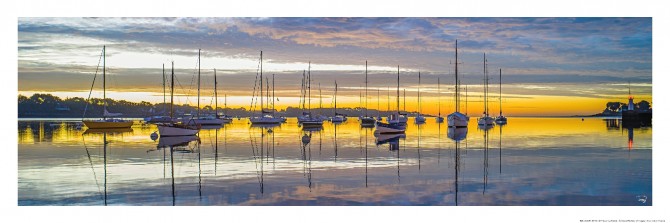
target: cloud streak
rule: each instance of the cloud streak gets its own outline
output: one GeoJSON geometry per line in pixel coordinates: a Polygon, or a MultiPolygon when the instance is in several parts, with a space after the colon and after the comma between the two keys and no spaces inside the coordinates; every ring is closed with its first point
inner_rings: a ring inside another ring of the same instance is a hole
{"type": "MultiPolygon", "coordinates": [[[[192,78],[197,60],[197,49],[202,49],[204,74],[211,77],[211,69],[216,68],[230,85],[230,94],[245,94],[253,83],[258,66],[259,51],[264,51],[264,72],[277,74],[278,91],[290,95],[299,93],[300,80],[308,62],[312,62],[315,80],[328,87],[336,78],[341,86],[355,88],[362,84],[365,60],[370,64],[370,87],[384,88],[394,83],[395,67],[399,65],[401,70],[402,87],[411,88],[417,84],[414,76],[421,70],[426,82],[435,85],[439,75],[446,88],[453,84],[454,42],[459,39],[459,70],[465,84],[482,85],[483,54],[486,52],[490,70],[503,69],[504,83],[509,86],[528,84],[555,86],[565,84],[586,86],[596,84],[636,83],[651,84],[651,65],[652,37],[651,18],[18,18],[18,66],[19,91],[87,91],[103,44],[108,46],[108,66],[117,77],[119,91],[159,91],[161,65],[174,61],[180,75],[185,79],[192,78]]],[[[544,92],[533,88],[536,94],[559,94],[598,97],[619,91],[611,85],[605,85],[611,87],[598,92],[590,92],[579,87],[571,93],[567,91],[544,92]]],[[[529,93],[527,88],[516,87],[518,93],[529,93]]],[[[357,92],[342,90],[344,95],[354,96],[357,92]]],[[[651,92],[649,87],[637,90],[651,92]]]]}

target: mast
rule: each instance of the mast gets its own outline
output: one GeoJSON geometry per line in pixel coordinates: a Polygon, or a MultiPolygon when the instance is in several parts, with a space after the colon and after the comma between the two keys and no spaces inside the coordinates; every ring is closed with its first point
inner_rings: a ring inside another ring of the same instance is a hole
{"type": "Polygon", "coordinates": [[[377,104],[378,116],[380,116],[380,91],[378,87],[377,91],[377,95],[378,97],[377,102],[378,102],[377,104]]]}
{"type": "Polygon", "coordinates": [[[499,104],[500,112],[500,116],[502,116],[502,103],[501,88],[502,82],[501,75],[502,71],[501,73],[501,69],[500,67],[499,74],[499,78],[500,82],[499,89],[499,100],[500,106],[499,104]]]}
{"type": "Polygon", "coordinates": [[[417,88],[417,100],[418,106],[417,110],[418,108],[418,114],[416,115],[420,115],[421,113],[421,109],[420,92],[420,83],[421,85],[420,79],[421,81],[420,76],[420,71],[419,74],[419,86],[417,88]]]}
{"type": "Polygon", "coordinates": [[[166,105],[167,107],[166,102],[166,85],[165,81],[166,81],[164,64],[163,62],[162,76],[163,82],[164,104],[163,108],[164,107],[162,115],[163,114],[164,116],[166,109],[167,111],[166,105]]]}
{"type": "Polygon", "coordinates": [[[106,95],[106,46],[103,45],[103,109],[104,107],[103,114],[103,119],[106,119],[105,113],[107,113],[104,111],[107,111],[106,106],[107,106],[106,95]]]}
{"type": "Polygon", "coordinates": [[[273,72],[272,77],[272,110],[273,116],[274,118],[274,114],[276,110],[275,109],[275,100],[276,102],[275,93],[275,78],[274,80],[275,75],[273,72]]]}
{"type": "Polygon", "coordinates": [[[263,103],[263,82],[262,63],[262,56],[263,54],[261,50],[260,57],[260,94],[261,100],[260,98],[261,104],[261,117],[263,117],[263,108],[264,110],[263,103]]]}
{"type": "Polygon", "coordinates": [[[306,80],[305,72],[303,69],[303,76],[301,82],[301,90],[300,101],[302,112],[304,112],[305,106],[305,97],[304,99],[306,86],[305,84],[306,80]]]}
{"type": "Polygon", "coordinates": [[[335,79],[335,96],[334,100],[335,112],[335,116],[337,116],[337,83],[335,79]]]}
{"type": "Polygon", "coordinates": [[[460,110],[460,104],[459,85],[460,83],[458,77],[458,52],[457,41],[456,39],[455,48],[455,96],[456,104],[455,102],[456,108],[456,112],[459,112],[460,110]]]}
{"type": "Polygon", "coordinates": [[[488,101],[489,87],[489,75],[486,69],[486,53],[484,53],[484,116],[488,116],[489,114],[489,105],[488,101]]]}
{"type": "Polygon", "coordinates": [[[438,117],[441,117],[441,109],[440,94],[440,79],[438,76],[438,93],[437,91],[438,95],[438,117]]]}
{"type": "Polygon", "coordinates": [[[322,107],[322,96],[321,91],[320,82],[318,83],[319,91],[319,109],[320,109],[319,113],[321,113],[322,107]]]}
{"type": "Polygon", "coordinates": [[[365,66],[365,98],[365,116],[368,117],[367,101],[368,97],[368,93],[367,89],[368,85],[367,66],[367,61],[366,59],[365,66]]]}
{"type": "Polygon", "coordinates": [[[171,73],[171,98],[170,111],[170,115],[172,121],[173,115],[173,101],[174,83],[174,61],[172,61],[171,64],[172,64],[171,73]]]}
{"type": "Polygon", "coordinates": [[[399,70],[399,66],[398,64],[397,79],[397,111],[399,115],[399,106],[400,108],[399,99],[399,83],[400,79],[399,70]]]}
{"type": "Polygon", "coordinates": [[[200,77],[200,53],[201,49],[199,49],[198,54],[198,77],[197,81],[198,87],[198,100],[197,104],[198,108],[197,113],[197,117],[200,118],[200,82],[201,84],[200,77]]]}
{"type": "Polygon", "coordinates": [[[308,111],[310,115],[310,118],[312,118],[311,111],[311,61],[309,61],[308,66],[308,79],[307,77],[308,82],[307,86],[308,90],[308,96],[309,100],[308,103],[308,111]]]}
{"type": "Polygon", "coordinates": [[[216,69],[214,69],[214,87],[215,105],[215,117],[218,118],[218,102],[217,87],[218,81],[217,83],[216,73],[216,69]]]}
{"type": "Polygon", "coordinates": [[[266,77],[266,102],[267,106],[270,106],[270,94],[269,90],[270,92],[269,86],[270,86],[268,77],[266,77]]]}

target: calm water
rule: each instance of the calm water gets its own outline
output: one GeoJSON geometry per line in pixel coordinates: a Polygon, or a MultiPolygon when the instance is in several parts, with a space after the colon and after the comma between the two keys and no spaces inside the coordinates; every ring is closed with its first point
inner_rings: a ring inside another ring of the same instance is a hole
{"type": "Polygon", "coordinates": [[[485,130],[478,129],[474,116],[467,131],[455,135],[466,138],[457,143],[449,137],[445,122],[438,125],[432,117],[419,127],[410,119],[406,135],[388,139],[374,137],[374,129],[362,128],[355,118],[338,125],[326,123],[321,131],[304,132],[293,118],[278,128],[250,127],[247,119],[237,120],[219,129],[203,129],[197,138],[181,137],[152,140],[149,135],[158,129],[154,126],[136,123],[130,132],[85,132],[76,128],[76,123],[68,120],[19,120],[18,125],[18,205],[349,205],[643,205],[652,205],[652,128],[622,128],[618,120],[565,118],[509,118],[509,124],[485,130]],[[311,135],[308,143],[303,142],[304,134],[311,135]]]}

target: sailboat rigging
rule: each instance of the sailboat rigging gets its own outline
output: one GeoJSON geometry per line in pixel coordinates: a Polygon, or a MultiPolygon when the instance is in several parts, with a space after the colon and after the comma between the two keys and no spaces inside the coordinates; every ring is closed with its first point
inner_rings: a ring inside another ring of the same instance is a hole
{"type": "Polygon", "coordinates": [[[454,112],[447,116],[448,127],[453,128],[467,128],[469,120],[469,118],[467,115],[460,113],[460,82],[458,76],[458,43],[456,39],[455,48],[455,61],[454,66],[455,64],[455,112],[454,112]]]}
{"type": "Polygon", "coordinates": [[[106,46],[103,46],[102,56],[103,66],[103,115],[101,119],[97,120],[82,120],[85,125],[90,129],[104,129],[127,128],[131,128],[133,124],[133,121],[131,121],[115,118],[109,118],[114,117],[122,115],[121,113],[111,113],[107,110],[106,89],[106,46]]]}
{"type": "Polygon", "coordinates": [[[368,115],[368,103],[367,105],[368,99],[368,89],[367,91],[368,85],[368,76],[367,65],[367,61],[366,59],[365,66],[365,107],[364,105],[365,112],[363,116],[361,116],[361,120],[360,118],[362,128],[363,127],[373,127],[376,121],[375,118],[372,117],[368,115]]]}
{"type": "Polygon", "coordinates": [[[148,123],[161,123],[170,122],[172,121],[169,116],[165,115],[166,110],[167,112],[166,93],[166,85],[165,68],[163,63],[162,70],[162,77],[163,95],[164,101],[163,106],[162,115],[151,116],[149,117],[144,118],[144,121],[148,123]]]}
{"type": "Polygon", "coordinates": [[[304,120],[301,124],[302,124],[303,129],[317,128],[321,128],[323,124],[323,120],[320,119],[312,114],[311,107],[311,81],[312,83],[311,76],[311,63],[310,61],[308,67],[307,80],[308,102],[308,118],[304,120]]]}
{"type": "Polygon", "coordinates": [[[260,80],[259,78],[260,86],[260,92],[261,112],[260,116],[254,116],[250,117],[250,122],[253,124],[279,124],[283,121],[281,120],[283,119],[274,117],[273,112],[269,111],[266,111],[263,102],[263,68],[262,63],[263,57],[263,53],[261,50],[260,55],[260,80]]]}
{"type": "MultiPolygon", "coordinates": [[[[217,88],[216,69],[214,69],[214,86],[215,108],[215,114],[211,115],[212,114],[202,117],[200,115],[200,108],[199,104],[200,98],[200,51],[199,49],[198,56],[198,116],[194,121],[193,123],[201,125],[207,125],[218,126],[220,127],[225,121],[224,120],[219,118],[218,115],[218,101],[217,88]]],[[[227,121],[230,122],[230,120],[227,121]]]]}
{"type": "Polygon", "coordinates": [[[396,89],[397,94],[396,99],[397,97],[397,109],[395,113],[390,115],[386,123],[382,122],[377,122],[376,127],[375,134],[395,134],[404,133],[406,128],[406,124],[402,123],[400,119],[400,111],[399,84],[400,80],[399,67],[398,65],[397,80],[397,91],[396,89]]]}
{"type": "Polygon", "coordinates": [[[481,128],[483,126],[485,127],[493,125],[494,121],[494,119],[493,118],[489,116],[488,105],[488,84],[489,80],[488,75],[488,66],[486,58],[486,54],[484,52],[484,106],[484,111],[482,115],[483,116],[478,119],[478,124],[481,128]]]}
{"type": "Polygon", "coordinates": [[[499,116],[495,118],[495,123],[497,123],[499,125],[503,125],[507,123],[507,117],[504,116],[502,112],[502,95],[501,91],[502,87],[502,72],[500,68],[499,73],[499,78],[500,82],[499,89],[499,105],[500,111],[499,116]]]}
{"type": "Polygon", "coordinates": [[[335,115],[332,119],[331,117],[331,122],[335,123],[339,123],[343,122],[347,120],[346,116],[342,114],[338,114],[337,111],[337,90],[338,88],[337,81],[335,81],[335,90],[334,103],[335,115]]]}
{"type": "MultiPolygon", "coordinates": [[[[188,124],[172,121],[166,123],[158,123],[158,131],[161,138],[165,137],[178,136],[190,136],[194,135],[198,133],[200,129],[200,125],[186,125],[188,124]]],[[[170,114],[170,120],[174,120],[173,117],[174,113],[173,109],[174,105],[173,98],[174,100],[174,62],[172,62],[171,77],[170,114]]]]}

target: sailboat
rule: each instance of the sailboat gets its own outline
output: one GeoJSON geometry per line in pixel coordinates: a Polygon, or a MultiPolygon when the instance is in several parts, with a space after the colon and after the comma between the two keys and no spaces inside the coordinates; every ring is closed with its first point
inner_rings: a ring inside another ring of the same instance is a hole
{"type": "MultiPolygon", "coordinates": [[[[169,116],[164,115],[161,115],[157,116],[152,116],[144,118],[144,120],[148,123],[159,123],[170,122],[172,121],[169,116]]],[[[166,108],[167,105],[166,100],[166,80],[165,76],[164,63],[163,66],[162,78],[163,82],[163,92],[164,100],[163,107],[164,105],[163,112],[164,113],[165,113],[167,109],[166,108]]]]}
{"type": "Polygon", "coordinates": [[[107,110],[106,89],[106,48],[107,47],[103,46],[102,59],[103,57],[103,115],[102,119],[96,120],[82,120],[85,125],[90,129],[102,129],[125,128],[129,128],[133,125],[133,121],[123,120],[124,119],[111,118],[109,117],[114,117],[122,115],[121,113],[111,113],[107,110]]]}
{"type": "Polygon", "coordinates": [[[488,126],[493,125],[494,121],[494,119],[493,118],[489,116],[488,107],[488,84],[489,80],[488,75],[488,69],[487,62],[485,54],[484,55],[484,76],[485,74],[484,83],[484,111],[482,116],[478,120],[478,125],[481,126],[488,126]]]}
{"type": "Polygon", "coordinates": [[[308,117],[301,122],[303,129],[321,128],[323,124],[323,120],[317,117],[313,116],[312,112],[311,111],[311,61],[308,66],[307,84],[308,98],[308,117]]]}
{"type": "Polygon", "coordinates": [[[375,134],[393,134],[404,133],[406,128],[406,124],[402,123],[400,119],[399,98],[399,82],[400,78],[399,71],[399,67],[398,65],[397,88],[397,109],[395,114],[391,114],[387,120],[387,123],[381,122],[376,122],[376,127],[375,134]]]}
{"type": "Polygon", "coordinates": [[[271,111],[266,111],[263,104],[263,83],[262,62],[262,50],[260,53],[260,94],[261,108],[261,112],[260,116],[254,116],[250,117],[250,122],[253,124],[281,124],[282,120],[281,118],[277,118],[272,115],[274,113],[271,111]]]}
{"type": "Polygon", "coordinates": [[[456,107],[455,111],[447,116],[448,127],[467,128],[469,120],[469,118],[467,115],[460,113],[460,93],[459,95],[460,87],[460,83],[458,77],[458,54],[457,41],[456,39],[455,48],[455,59],[456,57],[455,66],[455,103],[456,107]]]}
{"type": "Polygon", "coordinates": [[[499,92],[500,92],[499,100],[500,106],[500,111],[499,116],[495,118],[495,123],[501,125],[506,124],[507,122],[507,117],[504,116],[502,112],[502,97],[501,93],[502,77],[501,79],[502,72],[500,68],[499,72],[500,82],[500,88],[499,92]]]}
{"type": "Polygon", "coordinates": [[[198,117],[191,123],[194,123],[200,125],[216,125],[221,126],[224,122],[224,120],[218,118],[218,99],[216,89],[217,82],[216,79],[216,69],[214,69],[214,73],[215,101],[215,114],[201,117],[200,114],[200,75],[200,50],[199,48],[198,55],[198,113],[198,117]]]}
{"type": "Polygon", "coordinates": [[[420,71],[419,74],[419,85],[417,89],[418,110],[418,111],[415,118],[415,122],[416,124],[420,124],[425,123],[426,119],[422,114],[421,116],[421,105],[420,92],[421,80],[420,71]]]}
{"type": "Polygon", "coordinates": [[[441,115],[441,109],[440,92],[440,78],[438,77],[438,109],[438,116],[436,117],[436,121],[437,123],[441,123],[445,120],[444,119],[441,115]]]}
{"type": "Polygon", "coordinates": [[[346,116],[342,114],[338,114],[337,111],[337,81],[335,81],[335,93],[334,102],[335,116],[331,118],[331,122],[335,123],[339,123],[343,122],[347,120],[346,116]]]}
{"type": "Polygon", "coordinates": [[[368,93],[367,89],[368,85],[367,64],[367,60],[365,63],[365,109],[364,107],[365,111],[364,117],[363,115],[360,120],[361,122],[361,126],[366,127],[373,127],[376,121],[375,118],[368,115],[368,107],[367,105],[368,93]]]}
{"type": "MultiPolygon", "coordinates": [[[[200,125],[189,125],[172,121],[167,123],[158,123],[158,131],[162,140],[163,137],[182,136],[189,136],[197,134],[200,130],[200,125]]],[[[172,62],[171,79],[171,98],[170,103],[170,119],[173,120],[173,108],[174,102],[173,104],[174,90],[174,62],[172,62]]]]}

